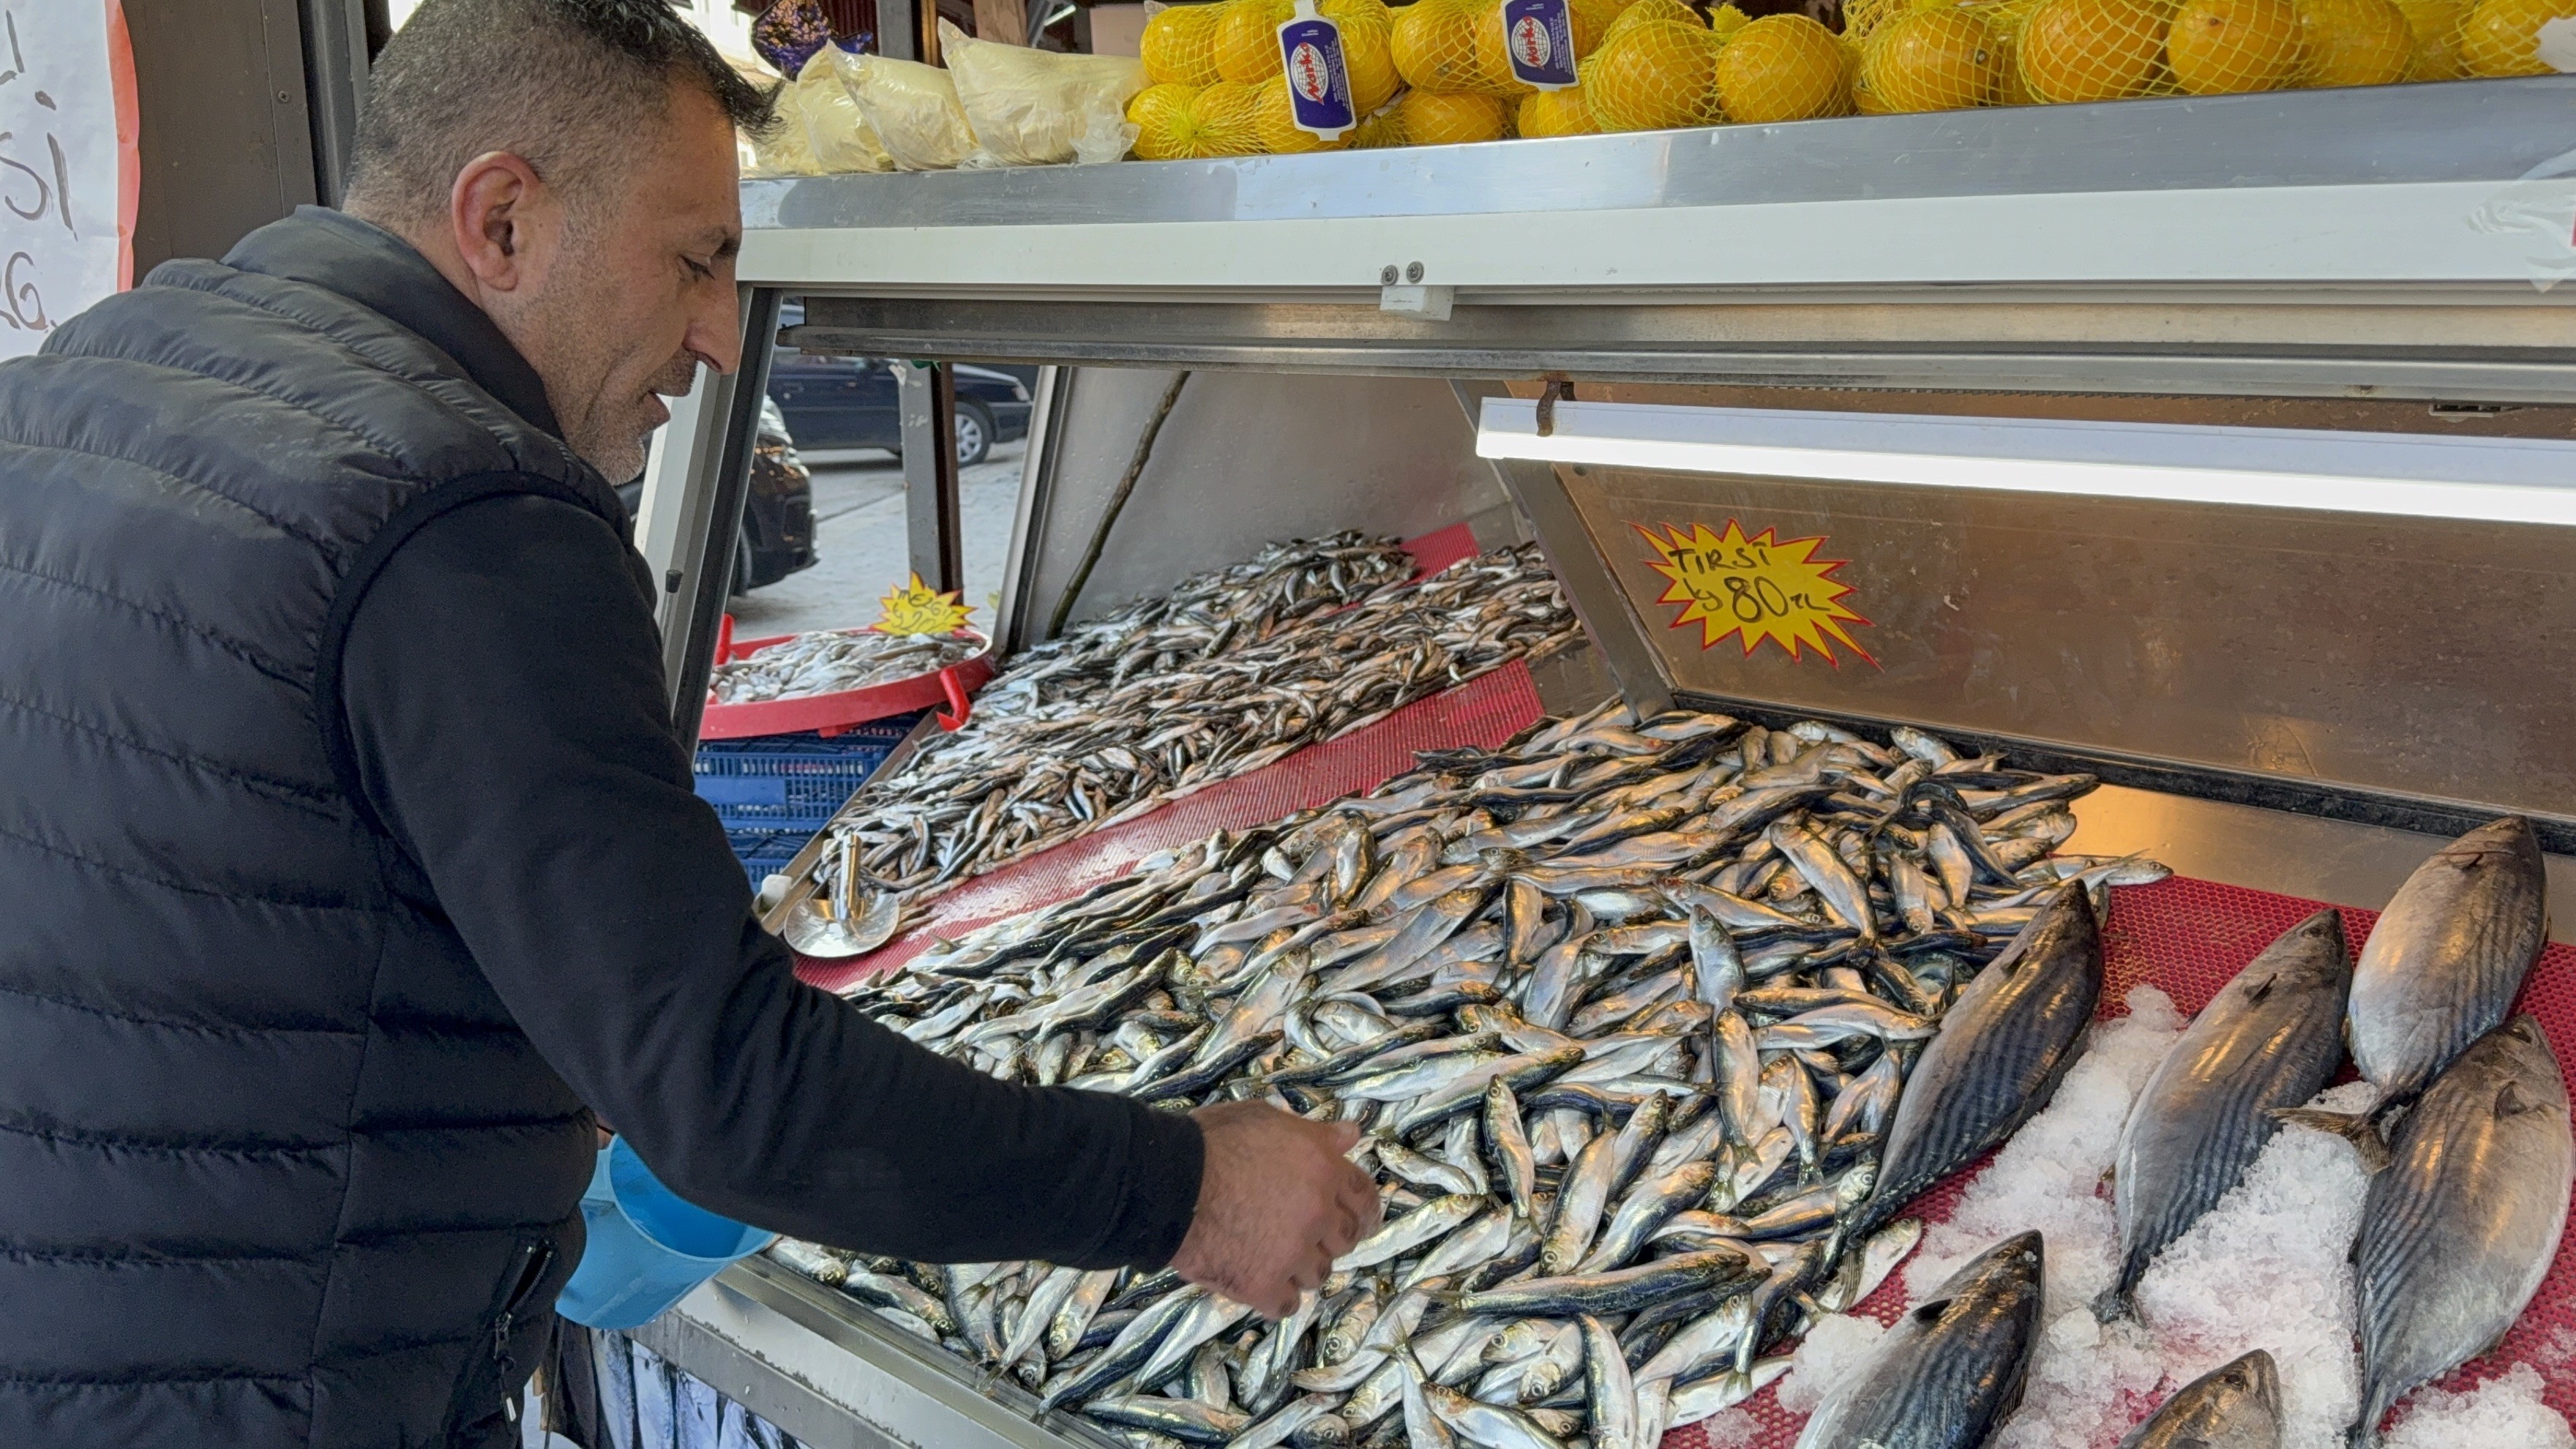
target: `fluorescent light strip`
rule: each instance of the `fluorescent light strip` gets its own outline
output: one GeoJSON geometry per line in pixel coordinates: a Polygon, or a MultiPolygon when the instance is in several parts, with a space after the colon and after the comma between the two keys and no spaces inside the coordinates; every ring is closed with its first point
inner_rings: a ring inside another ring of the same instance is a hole
{"type": "Polygon", "coordinates": [[[1534,401],[1486,399],[1476,442],[1479,456],[1645,469],[2256,506],[2551,525],[2576,525],[2576,443],[2548,440],[2434,437],[2424,435],[1559,402],[1551,436],[1538,437],[1534,401]]]}

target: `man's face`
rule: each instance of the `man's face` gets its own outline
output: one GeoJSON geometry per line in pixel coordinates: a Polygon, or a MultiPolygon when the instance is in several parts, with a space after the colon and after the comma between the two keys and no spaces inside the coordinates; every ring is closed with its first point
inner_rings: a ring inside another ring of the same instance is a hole
{"type": "Polygon", "coordinates": [[[740,361],[735,259],[741,235],[733,127],[713,99],[694,86],[675,85],[667,122],[658,137],[644,136],[620,175],[597,182],[539,242],[552,255],[527,257],[530,284],[495,318],[541,377],[570,447],[612,483],[628,482],[643,470],[649,434],[670,417],[661,397],[687,393],[700,361],[728,373],[740,361]]]}

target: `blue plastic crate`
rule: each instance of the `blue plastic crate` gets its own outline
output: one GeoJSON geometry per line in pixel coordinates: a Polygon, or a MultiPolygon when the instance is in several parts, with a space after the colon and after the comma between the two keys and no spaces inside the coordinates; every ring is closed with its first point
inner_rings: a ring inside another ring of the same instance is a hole
{"type": "Polygon", "coordinates": [[[715,808],[729,830],[801,830],[805,836],[824,825],[910,731],[917,714],[870,722],[828,739],[811,733],[703,742],[695,757],[695,790],[715,808]]]}
{"type": "Polygon", "coordinates": [[[784,830],[728,830],[728,839],[739,861],[745,869],[755,892],[767,876],[784,870],[814,833],[804,827],[784,830]]]}

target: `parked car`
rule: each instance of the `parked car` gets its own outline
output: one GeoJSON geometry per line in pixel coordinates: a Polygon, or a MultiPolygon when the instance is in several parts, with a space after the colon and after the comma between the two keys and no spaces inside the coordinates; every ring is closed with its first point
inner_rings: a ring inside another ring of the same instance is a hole
{"type": "MultiPolygon", "coordinates": [[[[768,395],[781,407],[788,427],[804,449],[880,448],[901,455],[897,368],[910,364],[882,358],[810,355],[782,346],[773,353],[768,395]]],[[[956,398],[955,427],[958,464],[965,467],[985,460],[994,445],[1026,437],[1037,368],[958,364],[951,366],[956,398]]],[[[782,326],[802,323],[802,305],[788,302],[782,309],[782,326]]]]}
{"type": "MultiPolygon", "coordinates": [[[[779,581],[790,574],[811,567],[817,559],[810,473],[800,458],[776,402],[764,398],[752,457],[749,483],[729,593],[738,594],[779,581]]],[[[640,479],[617,489],[631,516],[639,510],[643,484],[640,479]]]]}

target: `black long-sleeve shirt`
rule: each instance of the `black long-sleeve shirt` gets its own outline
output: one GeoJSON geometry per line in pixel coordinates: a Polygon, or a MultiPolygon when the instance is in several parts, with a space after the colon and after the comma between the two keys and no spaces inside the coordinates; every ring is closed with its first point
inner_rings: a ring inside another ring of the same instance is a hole
{"type": "MultiPolygon", "coordinates": [[[[517,495],[467,504],[426,525],[395,552],[358,608],[347,638],[342,694],[368,798],[517,1021],[549,1063],[675,1190],[711,1209],[802,1238],[941,1262],[1033,1257],[1075,1266],[1161,1265],[1177,1250],[1194,1210],[1203,1156],[1190,1120],[1105,1094],[1004,1084],[922,1049],[792,976],[790,953],[751,916],[749,888],[711,808],[692,793],[690,761],[670,731],[649,582],[639,558],[607,522],[568,503],[517,495]]],[[[354,256],[330,268],[332,285],[438,342],[506,402],[551,428],[536,379],[489,321],[396,237],[335,216],[354,256]]]]}

